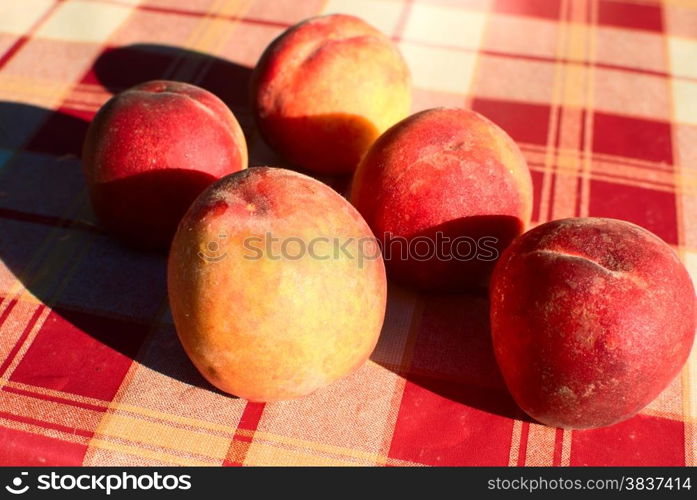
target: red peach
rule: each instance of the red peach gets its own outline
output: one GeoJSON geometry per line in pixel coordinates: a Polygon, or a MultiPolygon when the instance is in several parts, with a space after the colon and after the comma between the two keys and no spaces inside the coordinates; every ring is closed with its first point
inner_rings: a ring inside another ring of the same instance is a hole
{"type": "Polygon", "coordinates": [[[486,285],[495,260],[503,249],[522,232],[530,220],[532,201],[531,177],[526,163],[516,144],[502,129],[475,112],[461,109],[438,108],[424,111],[411,116],[392,127],[377,140],[360,163],[354,177],[350,200],[359,210],[382,243],[389,275],[394,280],[429,290],[457,290],[486,285]]]}
{"type": "Polygon", "coordinates": [[[252,100],[259,129],[267,142],[290,162],[307,169],[326,174],[349,173],[353,171],[361,157],[376,138],[385,130],[409,113],[411,98],[409,71],[400,53],[387,37],[360,19],[346,15],[329,15],[309,19],[290,28],[278,37],[265,51],[255,69],[252,78],[252,100]]]}
{"type": "Polygon", "coordinates": [[[553,221],[536,227],[514,241],[497,263],[491,282],[491,327],[496,358],[511,394],[524,411],[542,423],[564,428],[589,428],[609,425],[630,418],[653,400],[679,372],[687,358],[694,340],[696,312],[694,287],[686,270],[670,247],[654,234],[629,222],[602,218],[577,218],[553,221]]]}
{"type": "Polygon", "coordinates": [[[375,347],[383,323],[386,300],[386,281],[384,267],[377,243],[362,217],[344,198],[327,186],[307,176],[284,169],[254,167],[222,179],[211,186],[195,201],[181,222],[172,244],[168,266],[168,285],[170,304],[178,335],[187,354],[204,377],[221,390],[252,401],[272,401],[296,398],[310,393],[354,371],[366,361],[375,347]]]}
{"type": "Polygon", "coordinates": [[[197,195],[213,182],[224,175],[247,168],[247,147],[242,131],[233,114],[222,101],[208,91],[186,83],[166,81],[149,81],[117,94],[101,108],[90,125],[83,147],[83,166],[94,211],[101,223],[108,231],[128,244],[145,249],[167,249],[179,221],[197,195]]]}

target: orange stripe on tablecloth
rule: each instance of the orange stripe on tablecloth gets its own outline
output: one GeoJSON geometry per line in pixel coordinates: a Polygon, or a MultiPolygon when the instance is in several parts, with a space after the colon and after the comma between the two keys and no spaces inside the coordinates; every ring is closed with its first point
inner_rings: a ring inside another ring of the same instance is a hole
{"type": "MultiPolygon", "coordinates": [[[[146,421],[158,421],[168,425],[174,425],[182,428],[201,431],[205,430],[220,434],[229,434],[231,430],[229,426],[208,421],[171,414],[160,411],[138,406],[131,405],[123,402],[118,402],[118,413],[129,417],[140,418],[146,421]]],[[[110,408],[113,413],[113,402],[110,408]]]]}
{"type": "MultiPolygon", "coordinates": [[[[557,24],[558,29],[554,60],[554,72],[552,94],[546,143],[544,149],[544,166],[540,191],[540,196],[537,207],[540,221],[548,221],[551,215],[553,205],[554,183],[554,170],[556,140],[559,124],[560,103],[562,90],[560,83],[563,73],[563,64],[560,60],[564,53],[564,48],[568,34],[568,28],[567,23],[560,20],[557,24]]],[[[566,13],[566,1],[562,0],[559,12],[566,13]]]]}
{"type": "Polygon", "coordinates": [[[697,348],[694,348],[681,374],[684,393],[683,398],[683,417],[685,421],[685,464],[691,466],[697,466],[697,390],[694,382],[697,371],[697,348]]]}
{"type": "MultiPolygon", "coordinates": [[[[211,6],[209,10],[203,15],[199,15],[200,20],[182,45],[187,48],[196,50],[203,53],[215,54],[215,38],[220,39],[225,28],[218,25],[223,21],[229,20],[237,21],[236,26],[241,18],[239,15],[227,16],[222,12],[228,10],[248,8],[249,2],[240,3],[236,1],[228,2],[221,0],[211,6]]],[[[197,84],[207,71],[213,62],[199,59],[186,57],[183,54],[173,60],[163,77],[169,79],[185,80],[197,84]]],[[[220,46],[224,43],[219,41],[216,45],[220,46]]]]}
{"type": "Polygon", "coordinates": [[[107,412],[102,420],[94,431],[95,439],[117,442],[152,449],[166,449],[179,455],[211,459],[216,460],[218,464],[222,463],[228,449],[232,428],[228,431],[227,435],[214,434],[197,428],[189,429],[179,426],[175,427],[166,423],[136,418],[119,413],[107,412]]]}
{"type": "MultiPolygon", "coordinates": [[[[457,51],[474,53],[475,55],[471,71],[471,75],[468,82],[469,86],[467,89],[463,89],[464,97],[463,107],[472,108],[473,101],[476,97],[473,92],[474,86],[479,80],[479,75],[482,71],[482,59],[481,55],[483,52],[482,44],[488,39],[488,31],[491,25],[490,18],[491,20],[490,6],[484,10],[484,18],[480,36],[476,49],[460,47],[453,50],[457,51]]],[[[427,47],[429,46],[428,42],[419,41],[421,42],[410,42],[427,47]]],[[[445,49],[449,51],[454,49],[445,49]]]]}
{"type": "Polygon", "coordinates": [[[594,105],[594,81],[595,55],[597,51],[597,39],[598,7],[597,2],[587,1],[587,27],[589,34],[588,58],[593,60],[587,72],[588,87],[584,109],[583,138],[581,146],[583,152],[581,156],[581,174],[579,184],[577,215],[584,217],[589,215],[590,205],[590,193],[591,179],[594,173],[594,168],[596,164],[593,160],[592,146],[593,142],[594,115],[593,111],[594,105]]]}
{"type": "Polygon", "coordinates": [[[46,308],[46,305],[40,305],[35,311],[26,325],[22,333],[7,357],[0,366],[0,377],[2,377],[14,359],[37,322],[39,318],[46,308]]]}
{"type": "MultiPolygon", "coordinates": [[[[545,166],[549,171],[549,203],[547,212],[540,211],[540,217],[544,212],[548,220],[554,219],[557,211],[555,204],[557,198],[557,189],[559,173],[558,168],[560,153],[562,130],[566,124],[564,120],[566,82],[567,72],[567,65],[564,61],[569,45],[572,45],[574,32],[570,25],[572,18],[572,0],[562,0],[560,8],[560,20],[558,24],[560,31],[565,35],[559,37],[559,41],[555,55],[554,62],[555,69],[553,85],[553,94],[551,106],[550,119],[554,127],[550,126],[547,144],[548,149],[551,145],[551,164],[549,154],[545,160],[545,166]],[[554,137],[550,145],[550,136],[554,137]]],[[[566,201],[566,195],[561,198],[566,201]]]]}
{"type": "MultiPolygon", "coordinates": [[[[222,15],[220,13],[211,19],[211,24],[216,23],[213,27],[218,29],[210,29],[206,31],[214,33],[212,34],[205,32],[201,35],[206,37],[195,47],[203,52],[211,54],[217,54],[229,38],[229,32],[238,27],[242,23],[243,16],[237,14],[230,16],[223,14],[228,11],[238,10],[243,11],[248,10],[251,6],[250,1],[240,3],[233,0],[222,5],[219,10],[222,15]],[[230,26],[219,25],[221,19],[227,19],[229,16],[233,22],[230,26]]],[[[202,80],[214,65],[213,58],[205,59],[198,66],[191,81],[196,84],[200,84],[202,80]]]]}
{"type": "Polygon", "coordinates": [[[562,62],[562,77],[559,118],[554,146],[554,156],[553,175],[551,187],[549,219],[555,219],[577,215],[577,208],[580,204],[577,198],[579,191],[579,173],[584,168],[580,151],[583,146],[585,119],[584,108],[580,106],[588,92],[590,84],[590,71],[584,67],[570,62],[588,59],[588,48],[589,30],[586,24],[585,5],[583,1],[570,1],[562,5],[563,18],[562,25],[568,34],[562,45],[562,54],[557,53],[557,59],[562,62]]]}
{"type": "MultiPolygon", "coordinates": [[[[681,381],[681,401],[682,419],[684,423],[684,457],[685,465],[692,466],[697,465],[697,426],[695,410],[695,378],[689,378],[690,372],[694,373],[695,348],[692,352],[679,376],[681,381]]],[[[673,160],[678,164],[675,170],[675,181],[676,191],[675,195],[677,244],[682,245],[689,240],[690,218],[688,200],[693,197],[697,200],[697,193],[693,192],[688,194],[684,188],[685,173],[693,171],[680,160],[681,150],[675,127],[671,127],[671,147],[673,160]]],[[[669,117],[672,124],[676,123],[676,106],[675,95],[672,88],[668,92],[669,117]]],[[[662,36],[665,58],[669,68],[673,67],[672,51],[670,49],[668,36],[662,36]]]]}
{"type": "MultiPolygon", "coordinates": [[[[359,462],[366,465],[376,464],[401,465],[424,465],[416,462],[398,459],[342,446],[333,445],[320,442],[297,438],[279,434],[256,430],[253,432],[255,447],[261,442],[267,449],[270,447],[294,451],[307,456],[307,451],[319,452],[323,456],[333,460],[340,460],[346,462],[355,463],[359,462]]],[[[241,430],[242,434],[252,435],[252,431],[247,431],[241,430]]]]}

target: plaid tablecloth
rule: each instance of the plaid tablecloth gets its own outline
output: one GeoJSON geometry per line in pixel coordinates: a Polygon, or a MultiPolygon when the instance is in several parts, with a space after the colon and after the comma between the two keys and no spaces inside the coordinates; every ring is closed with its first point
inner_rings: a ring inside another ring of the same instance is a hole
{"type": "MultiPolygon", "coordinates": [[[[443,105],[472,107],[498,123],[518,141],[530,164],[535,188],[534,222],[569,216],[608,216],[630,220],[651,230],[671,244],[697,277],[697,0],[24,0],[0,2],[0,465],[160,465],[164,464],[287,465],[691,465],[697,464],[697,358],[694,353],[683,372],[657,400],[632,420],[600,430],[566,431],[534,424],[512,403],[494,363],[488,332],[487,301],[484,296],[425,296],[391,287],[384,331],[372,359],[355,374],[303,400],[257,405],[218,393],[199,376],[180,348],[168,310],[165,288],[165,256],[129,251],[110,239],[95,224],[80,171],[79,152],[88,121],[112,93],[146,79],[167,78],[192,82],[211,90],[228,103],[246,129],[253,164],[282,165],[255,132],[246,103],[249,73],[266,45],[286,27],[309,16],[333,12],[357,14],[395,39],[412,69],[416,110],[443,105]]],[[[330,179],[339,188],[345,180],[330,179]]]]}

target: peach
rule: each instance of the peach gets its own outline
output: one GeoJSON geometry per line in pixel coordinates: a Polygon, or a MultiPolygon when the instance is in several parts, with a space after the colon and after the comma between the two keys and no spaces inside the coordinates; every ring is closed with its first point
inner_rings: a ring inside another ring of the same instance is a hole
{"type": "Polygon", "coordinates": [[[389,276],[394,280],[428,290],[458,290],[486,285],[495,261],[502,250],[523,231],[531,218],[532,194],[530,171],[516,144],[503,130],[479,114],[464,109],[438,108],[417,113],[393,126],[377,140],[359,164],[354,176],[350,199],[365,218],[382,245],[389,276]]]}
{"type": "Polygon", "coordinates": [[[114,96],[98,112],[90,125],[84,143],[82,161],[94,212],[103,226],[111,233],[126,243],[140,248],[153,249],[167,249],[179,221],[195,198],[211,183],[225,175],[247,167],[247,147],[242,131],[235,117],[222,101],[208,91],[186,83],[166,81],[150,81],[133,87],[114,96]]]}
{"type": "Polygon", "coordinates": [[[258,126],[267,143],[295,165],[320,173],[329,174],[350,173],[373,141],[385,130],[408,114],[411,101],[410,76],[406,64],[398,50],[385,35],[358,18],[346,15],[329,15],[309,19],[286,30],[265,50],[252,75],[252,101],[258,126]]]}
{"type": "Polygon", "coordinates": [[[377,243],[362,217],[344,198],[327,186],[305,175],[279,168],[254,167],[221,179],[199,196],[182,220],[173,241],[168,264],[168,287],[171,308],[179,338],[187,354],[204,377],[221,390],[252,401],[271,401],[291,399],[306,395],[354,371],[366,361],[375,347],[383,323],[386,300],[386,280],[384,266],[377,243]]]}
{"type": "Polygon", "coordinates": [[[542,224],[515,240],[497,263],[491,282],[491,325],[495,355],[508,388],[516,401],[530,416],[547,425],[568,428],[588,428],[606,426],[630,418],[653,400],[679,372],[687,358],[694,340],[696,311],[694,287],[686,270],[670,247],[654,234],[629,222],[602,218],[572,218],[542,224]]]}

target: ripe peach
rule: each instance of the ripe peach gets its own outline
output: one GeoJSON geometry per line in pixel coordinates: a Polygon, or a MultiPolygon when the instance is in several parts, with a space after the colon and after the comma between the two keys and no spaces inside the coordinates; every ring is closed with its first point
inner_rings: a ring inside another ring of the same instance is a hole
{"type": "Polygon", "coordinates": [[[532,193],[530,171],[516,144],[503,130],[479,114],[461,109],[438,108],[417,113],[393,126],[374,143],[359,165],[354,176],[350,200],[359,210],[382,243],[389,276],[397,281],[426,289],[455,290],[485,285],[498,255],[514,238],[523,232],[531,217],[532,193]]]}
{"type": "Polygon", "coordinates": [[[178,335],[187,354],[204,377],[221,390],[252,401],[270,401],[290,399],[308,394],[354,371],[366,361],[377,342],[384,316],[386,300],[386,281],[383,261],[376,241],[359,213],[334,190],[314,179],[285,169],[254,167],[221,179],[199,196],[182,220],[173,241],[168,264],[168,285],[171,308],[178,335]]]}
{"type": "Polygon", "coordinates": [[[95,214],[106,229],[125,242],[137,247],[151,249],[167,249],[179,221],[197,195],[213,182],[224,175],[247,168],[247,147],[242,131],[235,117],[222,101],[208,91],[186,83],[167,81],[150,81],[131,88],[113,97],[99,110],[88,130],[83,149],[83,166],[95,214]]]}
{"type": "Polygon", "coordinates": [[[654,234],[629,222],[600,218],[578,218],[553,221],[539,226],[515,240],[497,263],[491,282],[491,324],[495,354],[506,383],[516,402],[532,417],[547,425],[570,428],[586,428],[610,425],[633,416],[654,399],[671,382],[686,361],[694,340],[696,311],[694,288],[688,273],[670,247],[654,234]]]}
{"type": "Polygon", "coordinates": [[[410,76],[406,64],[398,50],[385,35],[358,18],[346,15],[329,15],[309,19],[290,28],[282,34],[265,50],[252,75],[252,100],[259,129],[267,142],[290,162],[315,172],[329,174],[350,173],[371,144],[383,131],[408,114],[411,101],[410,76]]]}

